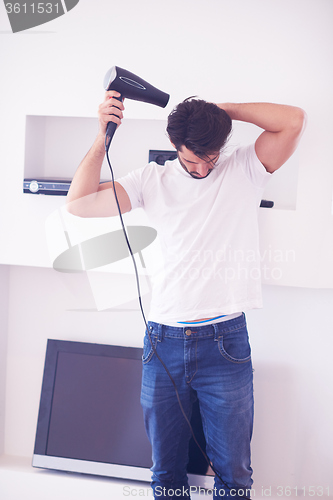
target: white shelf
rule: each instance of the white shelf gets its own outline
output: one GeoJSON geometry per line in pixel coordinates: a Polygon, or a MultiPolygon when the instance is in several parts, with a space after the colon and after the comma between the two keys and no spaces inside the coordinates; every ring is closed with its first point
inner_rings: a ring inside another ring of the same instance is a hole
{"type": "MultiPolygon", "coordinates": [[[[50,116],[38,116],[28,115],[26,119],[26,132],[24,178],[72,178],[77,167],[91,146],[98,130],[98,118],[86,118],[50,116]]],[[[114,137],[110,150],[111,160],[115,167],[115,176],[120,176],[148,162],[148,153],[150,149],[165,150],[173,150],[165,131],[167,124],[165,120],[125,119],[114,137]]],[[[286,163],[284,167],[275,173],[265,191],[263,198],[274,201],[276,209],[296,210],[296,205],[299,161],[298,151],[286,163]]],[[[233,132],[231,140],[226,149],[227,155],[235,147],[240,144],[249,144],[256,140],[258,133],[257,128],[245,123],[235,122],[233,126],[233,132]]],[[[110,179],[110,174],[106,161],[104,161],[101,175],[102,179],[110,179]]]]}
{"type": "MultiPolygon", "coordinates": [[[[154,498],[149,483],[124,480],[63,472],[35,469],[31,466],[29,457],[16,457],[5,455],[0,457],[0,471],[1,499],[6,500],[100,500],[123,500],[127,498],[154,498]]],[[[257,498],[268,498],[272,500],[290,499],[297,498],[293,495],[289,496],[276,496],[267,488],[259,487],[255,489],[253,485],[257,498]]],[[[213,499],[209,491],[198,490],[190,492],[192,500],[213,499]]],[[[324,496],[328,499],[333,497],[324,496]]]]}
{"type": "MultiPolygon", "coordinates": [[[[4,455],[0,457],[0,491],[2,500],[93,500],[123,500],[127,497],[153,498],[152,492],[149,483],[81,474],[46,470],[33,468],[29,457],[18,457],[4,455]]],[[[199,487],[197,493],[193,490],[191,496],[192,500],[207,498],[213,498],[209,495],[203,495],[203,488],[199,494],[199,487]]]]}
{"type": "Polygon", "coordinates": [[[1,498],[4,500],[19,500],[23,499],[30,500],[89,500],[124,500],[127,491],[143,489],[147,497],[150,492],[149,483],[120,480],[115,478],[108,478],[39,469],[33,468],[29,457],[16,457],[4,455],[0,457],[0,470],[1,498]]]}
{"type": "MultiPolygon", "coordinates": [[[[40,177],[45,178],[72,178],[78,166],[92,145],[98,131],[98,118],[87,118],[48,116],[38,116],[28,115],[26,119],[26,133],[24,171],[24,178],[40,177]]],[[[137,119],[124,119],[121,127],[117,130],[112,142],[109,153],[111,161],[114,165],[115,176],[119,177],[147,163],[150,149],[167,150],[173,150],[165,132],[166,124],[165,120],[137,119]]],[[[101,179],[110,180],[110,172],[106,160],[104,160],[102,170],[101,179]]]]}

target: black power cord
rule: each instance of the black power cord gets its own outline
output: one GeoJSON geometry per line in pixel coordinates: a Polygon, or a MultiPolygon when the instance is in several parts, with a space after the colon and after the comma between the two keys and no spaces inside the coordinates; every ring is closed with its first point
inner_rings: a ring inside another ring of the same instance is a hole
{"type": "MultiPolygon", "coordinates": [[[[229,490],[231,489],[216,470],[205,452],[200,445],[195,435],[192,427],[182,405],[176,384],[167,367],[157,352],[150,335],[150,331],[146,319],[142,303],[140,285],[136,262],[131,247],[123,219],[116,189],[113,170],[109,157],[108,151],[110,146],[110,141],[107,135],[105,137],[105,148],[106,156],[111,175],[112,185],[121,225],[129,252],[132,260],[135,273],[137,288],[139,304],[141,312],[145,325],[148,337],[154,353],[166,372],[175,390],[175,392],[179,405],[180,409],[189,428],[194,441],[210,467],[225,487],[229,490]]],[[[240,495],[243,499],[251,500],[247,497],[240,495]]]]}

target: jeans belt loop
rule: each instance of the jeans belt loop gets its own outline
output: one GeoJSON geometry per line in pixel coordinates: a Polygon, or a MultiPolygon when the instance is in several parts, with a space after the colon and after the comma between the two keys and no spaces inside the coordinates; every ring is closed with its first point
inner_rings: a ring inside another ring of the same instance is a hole
{"type": "Polygon", "coordinates": [[[218,328],[219,323],[213,323],[212,325],[214,329],[214,341],[218,341],[220,335],[219,332],[219,326],[218,328]]]}

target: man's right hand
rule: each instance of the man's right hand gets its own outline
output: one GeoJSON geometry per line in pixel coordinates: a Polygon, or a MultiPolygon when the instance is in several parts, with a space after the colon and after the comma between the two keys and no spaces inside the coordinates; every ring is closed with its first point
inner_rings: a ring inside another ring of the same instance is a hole
{"type": "Polygon", "coordinates": [[[117,128],[121,123],[123,115],[122,111],[125,109],[122,101],[120,101],[115,97],[120,97],[120,93],[114,90],[110,90],[105,93],[105,98],[102,104],[101,103],[98,110],[99,126],[99,133],[104,137],[106,133],[107,124],[111,121],[117,124],[117,128]]]}

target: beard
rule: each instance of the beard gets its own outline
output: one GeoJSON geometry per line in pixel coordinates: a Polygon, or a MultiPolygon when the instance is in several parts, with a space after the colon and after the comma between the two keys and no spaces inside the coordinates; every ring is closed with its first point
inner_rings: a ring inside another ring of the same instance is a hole
{"type": "Polygon", "coordinates": [[[190,172],[182,161],[177,153],[178,160],[182,167],[191,177],[199,180],[204,179],[212,172],[213,168],[209,169],[206,175],[205,176],[201,176],[201,175],[195,172],[190,172]]]}

